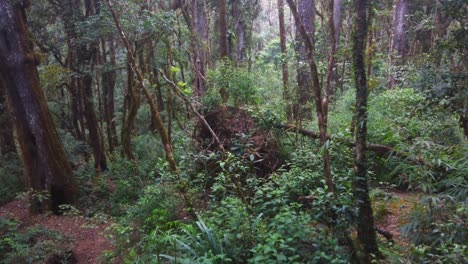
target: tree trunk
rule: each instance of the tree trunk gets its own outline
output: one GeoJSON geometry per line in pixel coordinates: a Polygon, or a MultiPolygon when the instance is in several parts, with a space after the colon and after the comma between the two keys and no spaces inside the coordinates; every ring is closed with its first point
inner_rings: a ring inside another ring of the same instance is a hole
{"type": "Polygon", "coordinates": [[[336,41],[339,43],[340,35],[341,35],[342,15],[342,0],[334,0],[333,7],[333,20],[335,36],[336,41]]]}
{"type": "MultiPolygon", "coordinates": [[[[85,130],[85,125],[83,112],[83,108],[82,97],[80,91],[78,90],[79,86],[77,84],[77,79],[70,75],[68,77],[70,98],[71,110],[71,115],[75,138],[84,142],[86,133],[85,130]]],[[[71,73],[73,72],[73,68],[75,64],[75,51],[69,47],[69,50],[67,60],[67,66],[71,73]]],[[[70,47],[72,46],[69,40],[67,42],[67,46],[70,47]]]]}
{"type": "Polygon", "coordinates": [[[219,49],[220,59],[222,59],[228,56],[228,51],[227,30],[227,20],[226,22],[227,16],[226,18],[227,10],[227,5],[226,0],[219,0],[219,49]]]}
{"type": "MultiPolygon", "coordinates": [[[[338,51],[340,44],[341,31],[342,23],[342,0],[334,0],[333,3],[333,21],[334,33],[335,37],[334,38],[336,43],[335,48],[335,55],[336,57],[336,52],[338,51]]],[[[336,94],[338,87],[340,83],[338,77],[338,72],[339,70],[337,65],[338,58],[335,57],[335,64],[334,70],[332,72],[331,79],[334,84],[334,89],[330,92],[336,94]]]]}
{"type": "Polygon", "coordinates": [[[286,40],[287,42],[286,33],[284,15],[284,0],[278,0],[277,4],[278,4],[279,29],[280,36],[281,58],[282,71],[283,89],[283,98],[286,104],[285,110],[288,122],[292,122],[293,116],[293,106],[291,100],[291,93],[289,85],[289,75],[287,59],[287,47],[286,40]]]}
{"type": "Polygon", "coordinates": [[[36,67],[37,61],[34,54],[33,45],[27,26],[24,9],[27,2],[14,4],[10,1],[0,1],[0,60],[3,64],[0,68],[0,81],[3,87],[7,87],[7,94],[14,117],[18,138],[20,144],[26,182],[26,187],[34,192],[46,192],[50,195],[50,199],[41,200],[37,199],[31,200],[30,213],[43,213],[51,208],[57,213],[59,204],[68,204],[73,203],[78,192],[77,186],[73,176],[71,166],[56,131],[55,125],[48,110],[44,93],[41,88],[36,67]]]}
{"type": "Polygon", "coordinates": [[[288,4],[289,5],[297,26],[304,41],[307,51],[307,59],[312,80],[312,88],[315,100],[316,111],[320,137],[320,143],[324,149],[323,160],[324,178],[329,192],[334,192],[334,186],[331,173],[329,152],[326,146],[327,136],[327,126],[324,108],[327,104],[322,97],[321,85],[320,84],[317,67],[315,61],[314,54],[315,48],[313,39],[302,22],[297,10],[297,8],[293,0],[287,0],[288,4]]]}
{"type": "Polygon", "coordinates": [[[104,110],[105,114],[106,128],[107,138],[109,150],[111,153],[114,149],[114,147],[118,145],[117,135],[116,131],[114,99],[114,92],[116,80],[116,63],[114,41],[112,38],[107,42],[104,39],[102,42],[102,49],[104,64],[104,71],[102,75],[102,87],[104,110]],[[107,52],[106,45],[109,42],[109,49],[107,52]],[[110,59],[108,59],[107,53],[108,51],[110,59]]]}
{"type": "Polygon", "coordinates": [[[3,82],[0,82],[0,157],[3,157],[11,153],[15,153],[16,151],[13,129],[12,121],[10,116],[10,112],[7,105],[6,92],[6,87],[3,86],[3,82]]]}
{"type": "Polygon", "coordinates": [[[356,19],[355,26],[353,54],[354,70],[356,90],[356,117],[357,119],[355,151],[355,167],[354,165],[355,177],[353,183],[354,194],[358,205],[357,232],[357,237],[363,249],[362,263],[371,263],[373,256],[379,256],[379,252],[377,244],[372,208],[369,196],[367,177],[366,143],[367,137],[367,103],[368,93],[366,72],[364,59],[364,55],[367,37],[367,14],[368,4],[367,0],[355,0],[356,19]]]}
{"type": "MultiPolygon", "coordinates": [[[[91,75],[85,75],[81,81],[83,90],[84,98],[84,105],[86,121],[89,132],[89,138],[95,161],[95,168],[99,171],[103,171],[107,170],[107,163],[105,153],[104,145],[97,115],[94,108],[93,96],[92,83],[93,79],[91,75]]],[[[91,65],[95,62],[90,62],[91,65]]],[[[94,61],[93,57],[91,60],[94,61]]]]}
{"type": "MultiPolygon", "coordinates": [[[[182,10],[186,23],[190,30],[191,47],[192,55],[190,59],[193,78],[192,82],[196,96],[201,97],[206,93],[206,78],[205,80],[208,52],[208,34],[206,16],[206,0],[192,0],[191,5],[181,9],[182,10]]],[[[158,105],[161,106],[160,102],[158,105]]]]}
{"type": "Polygon", "coordinates": [[[314,40],[314,35],[315,29],[314,25],[315,17],[315,0],[299,0],[297,8],[299,19],[302,23],[307,35],[305,36],[300,31],[300,26],[296,25],[296,45],[297,67],[296,78],[298,86],[296,108],[294,111],[296,120],[311,119],[312,117],[311,103],[313,99],[313,95],[310,91],[310,84],[313,82],[312,79],[308,61],[308,52],[304,38],[308,37],[313,44],[314,40]]]}
{"type": "Polygon", "coordinates": [[[232,15],[233,29],[236,33],[236,49],[235,53],[232,57],[236,62],[241,63],[244,61],[245,55],[245,39],[246,35],[245,28],[246,24],[245,17],[247,11],[250,6],[243,6],[242,0],[235,0],[231,2],[232,10],[232,15]]]}
{"type": "Polygon", "coordinates": [[[406,35],[407,31],[407,24],[406,19],[409,10],[408,5],[408,0],[395,0],[396,2],[394,7],[393,24],[393,29],[390,47],[390,64],[389,87],[390,89],[394,87],[396,83],[393,67],[404,63],[407,51],[407,39],[406,35]]]}
{"type": "Polygon", "coordinates": [[[122,149],[125,157],[130,160],[135,160],[131,145],[131,138],[132,132],[134,128],[134,124],[138,111],[140,103],[140,90],[135,85],[134,76],[132,68],[130,64],[130,59],[127,55],[127,90],[125,95],[127,104],[126,103],[127,108],[123,116],[122,131],[121,135],[122,149]]]}
{"type": "Polygon", "coordinates": [[[334,90],[333,88],[336,84],[336,78],[334,78],[334,73],[336,69],[336,58],[337,44],[335,24],[334,7],[334,1],[329,1],[329,5],[328,10],[329,14],[328,19],[328,23],[330,34],[329,32],[330,38],[330,48],[328,61],[327,72],[326,80],[325,101],[323,101],[324,107],[324,114],[326,126],[328,124],[327,120],[328,114],[328,105],[330,102],[330,98],[334,90]]]}

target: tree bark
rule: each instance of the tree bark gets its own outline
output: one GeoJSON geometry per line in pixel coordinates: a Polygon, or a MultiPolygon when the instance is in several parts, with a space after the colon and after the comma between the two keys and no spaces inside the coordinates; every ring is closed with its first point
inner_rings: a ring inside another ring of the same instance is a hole
{"type": "Polygon", "coordinates": [[[286,34],[284,14],[284,0],[278,0],[277,3],[278,7],[279,27],[280,38],[281,56],[282,73],[283,87],[283,98],[286,105],[285,110],[288,122],[292,122],[293,116],[293,106],[291,100],[291,93],[289,85],[289,75],[287,59],[287,49],[286,40],[287,42],[286,34]]]}
{"type": "Polygon", "coordinates": [[[3,82],[0,82],[0,157],[4,157],[11,153],[15,153],[16,149],[12,122],[9,109],[8,108],[6,96],[6,87],[3,86],[3,82]]]}
{"type": "Polygon", "coordinates": [[[246,56],[246,46],[247,24],[252,21],[249,21],[245,18],[248,17],[248,13],[254,11],[249,9],[253,7],[247,4],[241,0],[234,0],[231,2],[232,12],[232,17],[233,29],[236,33],[236,45],[235,54],[231,57],[238,63],[242,64],[246,56]]]}
{"type": "Polygon", "coordinates": [[[408,0],[395,0],[393,20],[393,28],[391,41],[390,48],[390,72],[388,84],[390,89],[394,87],[396,84],[395,76],[392,67],[403,64],[405,60],[407,51],[407,25],[406,18],[408,14],[409,10],[408,4],[408,0]]]}
{"type": "Polygon", "coordinates": [[[315,28],[314,24],[315,18],[315,0],[299,0],[298,2],[297,9],[298,15],[307,35],[302,34],[299,25],[296,25],[296,47],[297,64],[296,79],[298,86],[297,95],[297,102],[295,106],[295,117],[297,120],[308,119],[312,119],[312,114],[311,103],[313,99],[313,95],[310,91],[310,84],[313,82],[308,61],[308,51],[305,42],[306,42],[305,38],[310,38],[311,43],[314,43],[314,36],[315,28]]]}
{"type": "Polygon", "coordinates": [[[334,1],[329,1],[328,12],[329,12],[328,21],[330,40],[330,48],[328,61],[326,81],[325,99],[327,99],[323,102],[324,106],[324,115],[326,124],[328,124],[327,120],[328,114],[328,105],[330,102],[330,98],[334,90],[332,86],[336,85],[336,78],[334,78],[334,73],[336,69],[336,62],[337,42],[336,35],[334,9],[335,11],[334,5],[334,1]]]}
{"type": "Polygon", "coordinates": [[[364,59],[364,54],[366,45],[368,26],[367,22],[368,0],[355,0],[355,8],[356,14],[355,29],[353,43],[353,56],[356,91],[356,113],[357,123],[356,128],[355,159],[354,169],[355,175],[353,183],[353,189],[356,200],[358,204],[357,237],[363,249],[362,263],[371,263],[373,256],[380,256],[378,248],[374,226],[373,212],[369,195],[367,173],[367,161],[366,157],[367,143],[367,105],[368,93],[366,71],[364,59]]]}
{"type": "Polygon", "coordinates": [[[134,124],[138,111],[140,103],[140,90],[135,85],[134,75],[132,68],[130,64],[130,59],[127,54],[127,88],[125,96],[126,104],[126,110],[123,116],[122,131],[121,135],[122,149],[124,155],[127,159],[131,160],[135,160],[135,156],[132,149],[131,144],[131,140],[132,132],[134,128],[134,124]]]}
{"type": "Polygon", "coordinates": [[[201,97],[206,93],[206,78],[205,80],[208,52],[208,33],[206,17],[206,0],[191,0],[191,6],[187,5],[182,8],[183,15],[186,23],[190,31],[190,39],[192,55],[190,59],[193,78],[192,82],[196,96],[201,97]]]}
{"type": "Polygon", "coordinates": [[[340,35],[341,35],[342,15],[342,0],[334,0],[333,3],[333,20],[335,36],[336,41],[339,43],[340,35]]]}
{"type": "Polygon", "coordinates": [[[11,102],[11,107],[18,136],[24,168],[26,187],[33,190],[33,193],[46,191],[51,197],[45,200],[31,199],[30,213],[43,213],[51,208],[57,213],[59,204],[69,204],[74,202],[78,191],[76,183],[72,173],[71,165],[68,160],[62,144],[56,132],[55,125],[48,110],[44,93],[40,86],[38,74],[36,67],[38,61],[35,57],[31,37],[27,27],[25,9],[29,3],[25,1],[14,4],[10,1],[0,1],[0,60],[3,64],[0,68],[0,81],[7,90],[8,101],[11,102]]]}
{"type": "Polygon", "coordinates": [[[116,66],[115,49],[113,37],[107,42],[104,39],[102,42],[102,49],[104,64],[104,71],[102,75],[102,84],[103,100],[105,116],[107,137],[108,146],[111,153],[118,144],[116,129],[115,115],[114,96],[114,92],[116,81],[116,66]],[[109,46],[109,50],[106,49],[107,43],[109,46]],[[109,57],[107,54],[109,51],[109,57]]]}
{"type": "Polygon", "coordinates": [[[227,5],[226,0],[219,0],[219,49],[220,59],[222,59],[228,56],[228,51],[227,30],[227,20],[226,22],[227,16],[226,18],[227,10],[227,5]]]}

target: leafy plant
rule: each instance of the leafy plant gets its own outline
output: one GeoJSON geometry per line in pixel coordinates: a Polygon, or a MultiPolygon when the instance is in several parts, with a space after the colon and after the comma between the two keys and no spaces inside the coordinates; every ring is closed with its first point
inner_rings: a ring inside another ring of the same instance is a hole
{"type": "Polygon", "coordinates": [[[60,262],[68,262],[73,258],[71,248],[71,241],[62,234],[56,231],[52,231],[41,227],[31,227],[20,231],[17,223],[7,219],[0,217],[0,263],[10,264],[21,263],[42,263],[54,260],[60,262]]]}

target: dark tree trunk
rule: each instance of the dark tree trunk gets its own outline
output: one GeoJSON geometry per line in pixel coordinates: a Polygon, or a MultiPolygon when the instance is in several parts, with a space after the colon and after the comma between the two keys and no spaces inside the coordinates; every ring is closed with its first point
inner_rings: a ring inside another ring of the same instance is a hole
{"type": "Polygon", "coordinates": [[[465,139],[468,139],[468,114],[466,110],[465,109],[465,113],[460,114],[459,121],[461,126],[463,130],[465,139]]]}
{"type": "Polygon", "coordinates": [[[0,157],[3,157],[11,153],[15,153],[16,151],[12,122],[9,109],[8,108],[6,96],[6,87],[3,86],[3,82],[0,82],[0,157]]]}
{"type": "Polygon", "coordinates": [[[277,4],[278,4],[279,29],[280,36],[281,58],[282,69],[283,89],[283,98],[286,104],[285,110],[288,122],[292,122],[293,116],[293,106],[291,100],[291,93],[289,85],[289,75],[287,59],[286,31],[285,27],[284,10],[284,0],[278,0],[277,4]]]}
{"type": "Polygon", "coordinates": [[[356,19],[355,26],[353,54],[354,70],[356,90],[356,115],[357,121],[356,130],[355,157],[355,167],[354,165],[355,177],[353,183],[355,198],[358,204],[357,233],[357,237],[363,249],[363,254],[361,263],[371,263],[372,259],[372,255],[379,256],[379,252],[377,244],[373,215],[369,194],[367,178],[366,142],[367,134],[367,103],[368,93],[366,71],[364,59],[364,54],[366,46],[368,25],[367,22],[367,14],[368,4],[367,0],[355,0],[356,19]]]}
{"type": "Polygon", "coordinates": [[[228,18],[226,17],[227,11],[227,5],[226,0],[220,0],[219,3],[219,33],[219,49],[220,59],[222,59],[228,56],[228,50],[227,31],[227,23],[226,19],[228,18]]]}
{"type": "Polygon", "coordinates": [[[44,93],[41,88],[36,67],[37,61],[34,54],[32,41],[26,24],[24,7],[28,3],[25,1],[14,4],[10,1],[0,1],[0,60],[3,64],[0,68],[0,81],[7,90],[8,101],[10,101],[21,151],[27,188],[37,192],[45,191],[50,194],[50,199],[42,200],[31,200],[30,213],[42,213],[50,209],[57,211],[60,204],[68,204],[73,203],[78,192],[77,186],[73,176],[71,166],[56,131],[55,125],[48,110],[44,93]]]}
{"type": "Polygon", "coordinates": [[[114,112],[115,112],[114,99],[114,92],[116,80],[116,63],[114,41],[112,38],[107,42],[109,45],[109,51],[106,50],[106,41],[102,41],[102,45],[103,57],[105,65],[104,64],[105,69],[102,75],[102,87],[104,106],[106,125],[107,138],[109,149],[111,153],[118,144],[116,129],[115,117],[114,112]],[[107,57],[107,52],[109,52],[109,60],[107,57]]]}
{"type": "MultiPolygon", "coordinates": [[[[312,81],[311,73],[308,67],[308,56],[304,36],[300,31],[300,27],[296,24],[296,43],[297,69],[296,77],[298,86],[296,109],[294,110],[296,120],[307,119],[311,119],[312,117],[311,103],[313,99],[313,95],[310,91],[310,85],[312,81]]],[[[297,8],[300,19],[306,32],[312,43],[314,42],[314,35],[315,29],[314,25],[315,17],[315,0],[299,0],[297,8]]]]}
{"type": "Polygon", "coordinates": [[[84,97],[84,105],[86,121],[89,132],[89,139],[93,150],[93,154],[95,159],[95,168],[100,171],[104,171],[107,170],[107,164],[101,130],[100,131],[99,121],[94,108],[93,96],[92,83],[92,75],[87,75],[82,78],[83,91],[84,97]]]}
{"type": "MultiPolygon", "coordinates": [[[[85,126],[83,108],[82,98],[81,93],[79,89],[79,85],[77,84],[78,80],[72,76],[69,76],[69,90],[70,94],[71,114],[72,121],[74,134],[76,139],[84,141],[86,133],[85,130],[85,126]]],[[[75,62],[75,52],[70,48],[67,61],[67,66],[72,73],[75,62]]],[[[72,45],[67,41],[69,47],[72,45]]]]}

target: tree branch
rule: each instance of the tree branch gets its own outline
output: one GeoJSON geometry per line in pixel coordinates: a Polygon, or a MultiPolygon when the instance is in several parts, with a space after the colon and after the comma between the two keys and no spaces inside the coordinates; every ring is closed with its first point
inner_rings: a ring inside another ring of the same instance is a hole
{"type": "MultiPolygon", "coordinates": [[[[395,150],[393,147],[387,145],[379,144],[375,144],[367,143],[367,150],[372,152],[377,155],[381,157],[392,154],[396,157],[408,160],[414,163],[421,165],[425,163],[422,159],[418,158],[411,157],[406,153],[395,150]]],[[[276,126],[283,129],[287,132],[294,132],[313,139],[320,139],[319,133],[309,130],[303,129],[291,124],[281,124],[276,126]]],[[[340,138],[333,138],[336,140],[350,147],[354,147],[355,142],[348,140],[340,138]]],[[[327,134],[327,140],[332,138],[332,134],[327,134]]]]}

